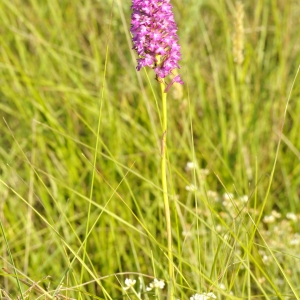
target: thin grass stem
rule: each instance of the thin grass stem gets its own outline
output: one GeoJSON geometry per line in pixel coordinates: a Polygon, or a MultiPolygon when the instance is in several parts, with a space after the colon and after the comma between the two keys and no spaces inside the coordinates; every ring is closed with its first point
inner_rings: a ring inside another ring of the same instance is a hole
{"type": "MultiPolygon", "coordinates": [[[[111,30],[112,15],[112,11],[111,11],[109,27],[108,31],[109,33],[106,47],[105,62],[103,74],[102,88],[98,114],[98,118],[97,131],[96,139],[94,156],[92,174],[91,179],[90,194],[89,199],[92,200],[93,198],[94,183],[95,179],[96,170],[96,166],[98,155],[97,157],[99,145],[101,124],[102,116],[102,111],[104,98],[105,84],[107,68],[109,49],[110,34],[111,30]]],[[[88,209],[86,226],[85,235],[86,239],[89,236],[89,231],[90,227],[89,227],[91,212],[91,206],[92,208],[91,202],[89,202],[88,209]]],[[[85,240],[84,244],[83,257],[83,264],[85,261],[87,250],[87,240],[85,240]]],[[[82,265],[80,278],[80,282],[83,282],[84,269],[84,265],[82,265]]],[[[113,7],[114,2],[113,0],[112,7],[113,7]]]]}
{"type": "Polygon", "coordinates": [[[4,227],[0,218],[0,226],[2,234],[6,244],[7,251],[9,255],[16,279],[17,284],[20,294],[21,299],[24,300],[24,298],[22,290],[20,283],[20,282],[16,269],[12,255],[6,236],[4,229],[4,227]]]}

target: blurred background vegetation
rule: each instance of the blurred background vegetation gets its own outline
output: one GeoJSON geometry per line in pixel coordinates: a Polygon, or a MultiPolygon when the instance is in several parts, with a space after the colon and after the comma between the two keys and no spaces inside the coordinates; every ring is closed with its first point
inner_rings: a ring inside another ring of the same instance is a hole
{"type": "MultiPolygon", "coordinates": [[[[31,286],[36,282],[53,296],[55,290],[64,299],[129,299],[122,291],[124,279],[134,272],[140,273],[146,285],[150,280],[147,275],[167,280],[167,260],[164,254],[166,238],[160,178],[160,139],[162,135],[159,118],[159,89],[152,70],[136,72],[136,56],[132,49],[130,33],[130,0],[124,0],[12,0],[1,0],[0,5],[0,216],[4,231],[0,236],[0,266],[6,269],[0,271],[0,289],[14,300],[19,294],[8,249],[8,244],[19,276],[31,286]],[[93,184],[93,167],[99,118],[101,122],[96,167],[93,184]],[[90,235],[85,241],[88,210],[90,203],[92,208],[89,220],[90,235]],[[83,261],[82,242],[86,242],[86,257],[83,261]]],[[[300,103],[300,79],[295,77],[300,61],[299,41],[300,21],[300,4],[294,0],[243,0],[243,61],[238,65],[234,51],[237,11],[235,2],[230,0],[172,0],[182,52],[181,73],[185,86],[174,85],[168,94],[169,125],[168,136],[169,184],[174,232],[174,253],[176,260],[177,298],[188,299],[194,293],[212,291],[221,299],[300,299],[299,253],[300,141],[299,137],[300,103]],[[195,162],[195,170],[186,169],[187,162],[195,162]],[[283,130],[284,112],[292,88],[283,130]],[[270,223],[265,216],[275,216],[270,223]]],[[[20,283],[25,297],[37,300],[43,293],[20,283]]],[[[143,297],[153,297],[147,292],[143,297]]]]}

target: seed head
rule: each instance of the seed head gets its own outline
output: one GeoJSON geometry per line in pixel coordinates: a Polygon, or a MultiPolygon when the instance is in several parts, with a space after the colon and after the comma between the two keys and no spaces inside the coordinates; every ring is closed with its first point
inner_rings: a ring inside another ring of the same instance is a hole
{"type": "Polygon", "coordinates": [[[235,26],[235,31],[233,37],[233,49],[234,61],[239,65],[243,64],[244,58],[243,52],[244,50],[244,27],[243,23],[244,15],[244,9],[243,5],[241,1],[237,1],[236,5],[235,26]]]}

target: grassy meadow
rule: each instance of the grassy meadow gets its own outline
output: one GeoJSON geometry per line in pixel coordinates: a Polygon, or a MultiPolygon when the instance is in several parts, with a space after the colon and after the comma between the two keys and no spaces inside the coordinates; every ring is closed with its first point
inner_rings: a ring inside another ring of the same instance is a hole
{"type": "MultiPolygon", "coordinates": [[[[149,68],[136,72],[136,54],[132,49],[130,30],[131,0],[0,0],[0,7],[0,244],[0,299],[80,299],[168,299],[168,272],[167,239],[160,169],[162,128],[160,90],[153,71],[149,68]],[[164,289],[145,290],[155,278],[166,282],[164,289]],[[124,289],[126,277],[137,282],[132,288],[124,289]]],[[[189,299],[195,294],[212,292],[218,299],[300,299],[300,137],[300,79],[297,72],[300,61],[300,3],[295,0],[243,0],[243,8],[231,0],[171,0],[177,24],[182,54],[180,74],[185,85],[174,84],[168,94],[168,129],[167,142],[168,182],[172,227],[176,299],[189,299]]]]}

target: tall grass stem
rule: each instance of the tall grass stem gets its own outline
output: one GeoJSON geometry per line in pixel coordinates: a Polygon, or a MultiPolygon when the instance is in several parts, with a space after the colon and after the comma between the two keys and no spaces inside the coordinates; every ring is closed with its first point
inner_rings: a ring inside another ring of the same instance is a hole
{"type": "Polygon", "coordinates": [[[167,235],[168,257],[168,262],[169,284],[168,299],[173,300],[174,286],[173,280],[174,276],[173,258],[172,247],[172,232],[170,212],[170,207],[168,194],[167,179],[166,159],[167,141],[167,93],[165,93],[165,88],[164,83],[160,83],[161,88],[162,100],[162,129],[163,131],[161,149],[161,165],[162,185],[164,205],[165,213],[165,217],[167,229],[167,235]]]}

